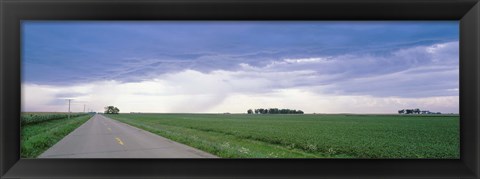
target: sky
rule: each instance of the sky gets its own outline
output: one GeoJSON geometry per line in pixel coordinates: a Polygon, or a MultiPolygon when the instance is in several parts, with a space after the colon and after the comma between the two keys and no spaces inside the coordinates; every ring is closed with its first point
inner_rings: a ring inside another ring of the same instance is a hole
{"type": "Polygon", "coordinates": [[[459,26],[458,21],[22,21],[22,112],[68,112],[68,98],[73,99],[71,106],[73,112],[80,112],[84,109],[101,112],[104,106],[112,105],[118,107],[121,112],[197,113],[245,113],[248,109],[265,108],[285,108],[302,110],[308,113],[395,113],[401,109],[417,108],[444,113],[459,113],[459,26]]]}

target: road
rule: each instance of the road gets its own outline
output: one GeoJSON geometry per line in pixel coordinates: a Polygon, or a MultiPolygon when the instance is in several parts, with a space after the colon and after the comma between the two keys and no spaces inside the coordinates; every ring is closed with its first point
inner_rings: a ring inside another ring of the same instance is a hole
{"type": "Polygon", "coordinates": [[[39,156],[39,158],[216,158],[216,156],[182,144],[178,143],[157,135],[121,122],[111,119],[99,114],[96,114],[86,122],[39,156]]]}

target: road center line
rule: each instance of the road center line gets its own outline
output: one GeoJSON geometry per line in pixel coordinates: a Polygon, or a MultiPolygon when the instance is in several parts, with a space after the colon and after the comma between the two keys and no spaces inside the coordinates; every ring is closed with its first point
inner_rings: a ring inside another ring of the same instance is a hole
{"type": "Polygon", "coordinates": [[[124,145],[124,144],[120,138],[117,137],[115,138],[120,145],[124,145]]]}

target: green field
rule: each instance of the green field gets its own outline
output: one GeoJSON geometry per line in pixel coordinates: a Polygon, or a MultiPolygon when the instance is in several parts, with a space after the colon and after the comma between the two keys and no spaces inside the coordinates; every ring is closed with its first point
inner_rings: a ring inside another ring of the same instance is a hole
{"type": "Polygon", "coordinates": [[[92,115],[86,114],[74,114],[71,116],[78,116],[68,119],[67,117],[68,115],[64,113],[22,113],[21,140],[21,158],[35,158],[59,141],[64,137],[81,125],[85,122],[92,117],[92,115]],[[31,121],[37,121],[30,123],[22,121],[25,119],[31,121]],[[64,116],[62,118],[58,116],[64,116]]]}
{"type": "Polygon", "coordinates": [[[459,158],[459,116],[421,115],[306,115],[279,114],[265,115],[231,114],[121,114],[107,116],[109,117],[171,139],[197,148],[225,158],[459,158]]]}

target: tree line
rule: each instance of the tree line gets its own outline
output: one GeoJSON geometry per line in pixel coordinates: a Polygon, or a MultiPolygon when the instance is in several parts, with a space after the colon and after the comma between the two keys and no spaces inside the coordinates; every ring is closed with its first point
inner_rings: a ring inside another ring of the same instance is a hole
{"type": "Polygon", "coordinates": [[[247,110],[247,113],[250,114],[304,114],[304,112],[302,110],[288,109],[268,108],[270,109],[258,108],[260,109],[256,109],[252,110],[252,109],[247,110]]]}
{"type": "Polygon", "coordinates": [[[421,112],[421,110],[417,108],[415,109],[403,109],[398,111],[399,114],[420,114],[421,112]]]}
{"type": "Polygon", "coordinates": [[[439,112],[431,112],[428,110],[421,110],[417,108],[415,109],[406,109],[398,110],[398,113],[401,114],[442,114],[439,112]]]}

